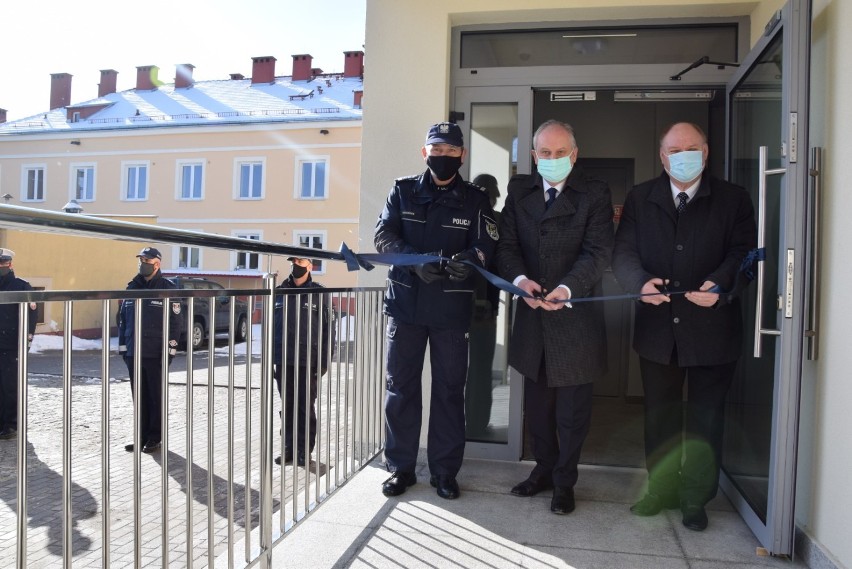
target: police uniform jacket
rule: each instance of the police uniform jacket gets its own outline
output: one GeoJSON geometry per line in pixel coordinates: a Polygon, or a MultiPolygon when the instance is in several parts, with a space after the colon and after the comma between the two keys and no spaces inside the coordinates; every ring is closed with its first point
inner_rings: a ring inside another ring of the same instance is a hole
{"type": "Polygon", "coordinates": [[[282,362],[288,365],[308,366],[308,347],[310,346],[311,368],[324,370],[330,351],[330,343],[336,339],[330,315],[331,311],[329,295],[312,291],[325,288],[309,276],[306,282],[297,287],[290,275],[276,290],[292,289],[289,294],[275,294],[274,309],[274,363],[280,366],[282,362]],[[284,355],[283,345],[285,325],[285,305],[286,307],[286,361],[282,359],[284,355]]]}
{"type": "MultiPolygon", "coordinates": [[[[125,357],[134,356],[134,341],[135,301],[142,302],[141,354],[143,358],[160,358],[162,351],[163,299],[126,299],[121,302],[118,321],[119,335],[119,346],[125,346],[127,350],[125,357]]],[[[168,339],[170,348],[176,348],[183,326],[183,316],[181,310],[181,302],[177,299],[170,299],[169,335],[168,339]]],[[[139,273],[127,284],[127,290],[150,289],[177,289],[176,285],[163,277],[160,271],[148,282],[139,273]]]]}
{"type": "Polygon", "coordinates": [[[735,361],[741,353],[742,335],[742,320],[738,289],[749,281],[738,276],[742,260],[756,244],[756,228],[752,203],[748,193],[742,188],[704,174],[696,194],[688,203],[681,215],[677,215],[668,174],[664,172],[660,177],[638,185],[628,193],[617,233],[613,262],[614,273],[621,286],[630,293],[639,293],[646,281],[656,277],[670,280],[668,287],[671,291],[698,290],[705,281],[715,282],[723,291],[717,304],[711,308],[697,306],[680,295],[673,295],[670,302],[657,306],[637,301],[633,346],[641,357],[663,364],[669,364],[675,345],[677,349],[677,362],[681,367],[717,365],[735,361]]]}
{"type": "MultiPolygon", "coordinates": [[[[613,242],[613,213],[609,186],[603,181],[587,178],[579,166],[574,166],[556,200],[548,210],[545,205],[544,188],[540,175],[515,175],[509,182],[507,199],[501,214],[500,239],[497,249],[497,263],[501,276],[510,281],[523,274],[549,292],[564,283],[569,289],[573,298],[600,295],[602,273],[609,266],[613,242]]],[[[548,386],[557,387],[591,383],[605,373],[607,356],[603,309],[599,302],[578,303],[557,311],[534,310],[519,298],[509,349],[509,364],[526,377],[538,380],[544,361],[548,386]]]]}
{"type": "MultiPolygon", "coordinates": [[[[0,304],[0,351],[18,350],[19,340],[19,306],[16,302],[11,304],[0,304]]],[[[33,290],[28,281],[16,277],[13,270],[4,277],[0,277],[0,292],[27,291],[33,290]]],[[[36,326],[36,307],[34,303],[29,303],[28,335],[34,334],[36,326]]]]}
{"type": "MultiPolygon", "coordinates": [[[[421,175],[397,179],[377,223],[374,242],[378,253],[435,254],[448,258],[467,250],[483,267],[487,266],[492,256],[498,235],[494,214],[487,195],[480,187],[464,181],[458,175],[446,189],[437,189],[428,170],[421,175]]],[[[450,280],[447,275],[442,279],[428,284],[422,281],[409,266],[390,266],[385,297],[385,313],[405,323],[447,329],[467,329],[470,324],[475,274],[462,281],[450,280]]]]}

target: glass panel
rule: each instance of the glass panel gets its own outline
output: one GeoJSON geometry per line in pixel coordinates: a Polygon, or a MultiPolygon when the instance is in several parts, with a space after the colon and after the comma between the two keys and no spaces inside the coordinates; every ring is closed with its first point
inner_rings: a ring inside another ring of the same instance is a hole
{"type": "MultiPolygon", "coordinates": [[[[507,359],[509,300],[507,293],[500,293],[479,276],[475,293],[475,307],[469,335],[470,354],[466,396],[467,436],[469,440],[507,444],[509,421],[509,389],[507,359]]],[[[516,144],[518,133],[518,103],[471,104],[471,123],[469,149],[471,181],[486,173],[495,178],[500,195],[496,200],[495,211],[499,212],[505,200],[506,187],[510,177],[516,173],[516,144]]]]}
{"type": "MultiPolygon", "coordinates": [[[[764,336],[762,358],[753,358],[756,287],[754,283],[743,300],[745,327],[743,352],[738,371],[728,395],[722,467],[765,524],[768,500],[773,406],[773,396],[775,385],[776,338],[764,336]]],[[[731,114],[731,181],[748,189],[756,206],[758,201],[759,146],[767,146],[767,169],[782,168],[781,145],[782,103],[781,96],[782,84],[782,42],[780,33],[733,92],[730,99],[731,114]]],[[[781,176],[769,176],[766,188],[766,242],[765,281],[763,295],[764,326],[774,327],[770,315],[778,313],[776,302],[778,294],[780,212],[783,188],[781,176]]]]}
{"type": "Polygon", "coordinates": [[[302,170],[301,174],[302,178],[301,182],[301,197],[306,198],[311,197],[311,190],[313,181],[312,176],[312,163],[305,161],[307,162],[302,162],[302,170]]]}
{"type": "Polygon", "coordinates": [[[520,30],[495,32],[468,32],[461,35],[461,68],[555,66],[566,65],[639,64],[691,63],[705,56],[716,62],[735,62],[737,58],[737,26],[731,24],[714,26],[693,26],[632,28],[520,30]]]}

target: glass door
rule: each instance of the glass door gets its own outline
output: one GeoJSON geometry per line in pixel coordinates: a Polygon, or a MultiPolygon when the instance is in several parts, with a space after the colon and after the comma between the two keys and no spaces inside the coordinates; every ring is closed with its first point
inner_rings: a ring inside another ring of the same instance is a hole
{"type": "Polygon", "coordinates": [[[743,355],[726,404],[725,441],[722,462],[722,487],[766,550],[774,554],[792,554],[794,525],[793,517],[799,402],[805,310],[806,232],[805,203],[808,175],[807,155],[810,0],[790,0],[767,24],[765,32],[727,86],[728,121],[727,166],[729,180],[750,190],[758,219],[759,247],[763,254],[755,270],[757,277],[743,297],[745,332],[743,355]]]}
{"type": "MultiPolygon", "coordinates": [[[[516,418],[520,417],[522,378],[506,365],[512,306],[507,293],[501,291],[494,307],[494,297],[486,292],[484,279],[476,295],[476,305],[470,332],[470,363],[466,388],[467,457],[517,460],[521,453],[521,426],[516,418]]],[[[468,151],[468,160],[462,170],[463,178],[473,181],[482,175],[494,176],[500,195],[495,206],[498,217],[506,196],[507,183],[514,173],[529,173],[532,117],[532,93],[529,87],[457,88],[454,107],[456,120],[463,131],[468,151]]]]}

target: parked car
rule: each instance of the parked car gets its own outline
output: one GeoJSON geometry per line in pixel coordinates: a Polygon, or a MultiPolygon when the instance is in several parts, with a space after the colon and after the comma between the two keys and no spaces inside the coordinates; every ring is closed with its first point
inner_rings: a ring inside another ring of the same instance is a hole
{"type": "MultiPolygon", "coordinates": [[[[235,300],[235,342],[242,342],[246,340],[250,323],[248,303],[241,299],[224,295],[213,297],[195,297],[193,321],[191,331],[191,345],[193,350],[198,349],[211,339],[218,333],[228,333],[229,329],[230,307],[230,301],[235,300]],[[209,321],[209,300],[215,301],[215,321],[212,327],[209,321]]],[[[190,290],[225,290],[220,284],[204,278],[176,276],[167,278],[174,283],[178,288],[190,290]]],[[[185,298],[181,300],[183,315],[187,314],[189,299],[185,298]]],[[[181,334],[181,344],[188,347],[186,339],[186,329],[181,334]]]]}

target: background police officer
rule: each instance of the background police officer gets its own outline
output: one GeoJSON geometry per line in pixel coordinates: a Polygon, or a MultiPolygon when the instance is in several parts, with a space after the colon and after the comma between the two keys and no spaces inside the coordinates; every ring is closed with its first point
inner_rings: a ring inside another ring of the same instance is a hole
{"type": "MultiPolygon", "coordinates": [[[[317,392],[318,378],[325,373],[330,351],[329,328],[331,321],[328,295],[312,294],[307,290],[324,289],[322,285],[311,278],[313,262],[310,258],[288,257],[292,265],[291,274],[277,289],[308,289],[298,294],[276,294],[274,309],[274,363],[273,372],[280,395],[282,387],[282,374],[285,378],[284,425],[284,464],[290,463],[293,459],[293,411],[297,411],[297,464],[303,466],[315,446],[317,421],[315,407],[317,392]],[[308,384],[310,386],[309,433],[309,445],[307,454],[305,450],[305,423],[307,407],[305,395],[308,384]],[[296,401],[295,386],[298,380],[298,401],[296,401]],[[285,311],[286,315],[286,335],[285,331],[285,311]],[[284,349],[285,335],[287,347],[284,349]]],[[[275,464],[281,464],[281,457],[276,457],[275,464]]],[[[332,329],[331,338],[335,336],[332,329]]]]}
{"type": "Polygon", "coordinates": [[[421,175],[397,179],[378,220],[374,242],[379,253],[437,253],[453,259],[448,264],[426,263],[415,267],[395,266],[390,267],[385,298],[385,312],[389,317],[387,332],[386,461],[392,476],[382,484],[385,496],[398,496],[416,482],[415,469],[419,445],[422,411],[421,377],[426,346],[431,346],[432,386],[427,448],[431,482],[440,497],[451,499],[460,496],[456,476],[462,464],[465,440],[464,390],[468,359],[467,333],[470,324],[474,283],[473,268],[461,261],[477,263],[484,268],[491,258],[498,235],[494,215],[487,195],[479,188],[462,180],[457,173],[466,154],[460,127],[451,123],[439,123],[430,128],[421,152],[428,169],[421,175]]]}
{"type": "MultiPolygon", "coordinates": [[[[16,436],[17,428],[18,348],[19,344],[19,304],[0,304],[0,439],[11,439],[16,436]]],[[[12,266],[14,251],[0,247],[0,291],[5,292],[33,290],[28,282],[15,276],[12,266]]],[[[36,304],[30,303],[28,307],[29,311],[27,343],[32,341],[36,325],[36,304]]]]}
{"type": "MultiPolygon", "coordinates": [[[[140,368],[141,372],[140,393],[140,441],[143,445],[142,452],[151,454],[161,447],[162,385],[162,357],[163,299],[141,299],[142,307],[140,368]]],[[[127,284],[127,290],[150,289],[175,289],[176,285],[163,277],[160,271],[162,254],[155,248],[146,247],[136,256],[139,260],[139,273],[127,284]]],[[[135,398],[137,392],[134,371],[134,343],[135,299],[122,300],[119,312],[119,351],[124,357],[130,376],[132,393],[135,398]]],[[[172,298],[169,322],[169,339],[168,362],[174,357],[182,326],[181,303],[172,298]]],[[[133,452],[134,444],[126,444],[125,450],[133,452]]]]}

